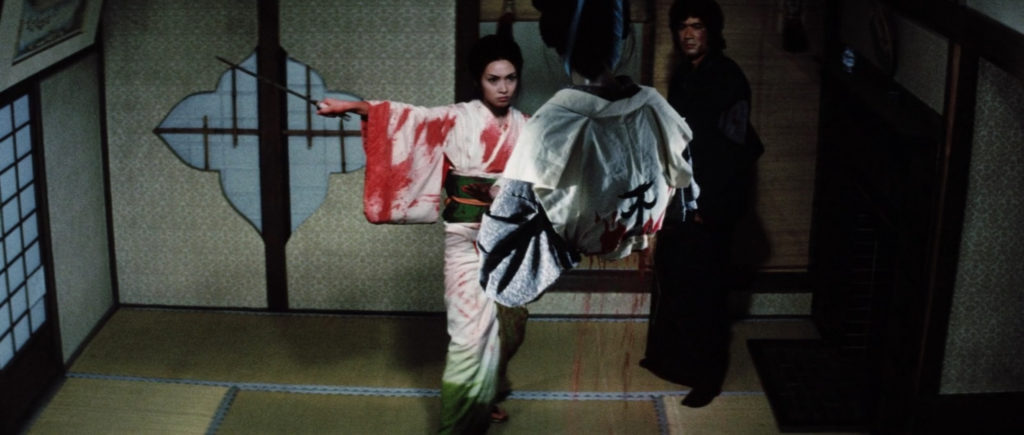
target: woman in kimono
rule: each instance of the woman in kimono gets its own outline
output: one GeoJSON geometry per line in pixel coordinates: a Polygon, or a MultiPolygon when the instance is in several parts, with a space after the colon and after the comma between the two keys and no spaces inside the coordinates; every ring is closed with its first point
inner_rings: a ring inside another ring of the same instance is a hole
{"type": "Polygon", "coordinates": [[[556,93],[530,118],[506,167],[500,192],[483,220],[478,243],[484,258],[480,281],[487,294],[505,306],[521,306],[539,297],[566,270],[576,266],[580,253],[616,260],[648,247],[649,240],[660,227],[675,190],[689,186],[692,172],[683,152],[692,135],[686,123],[653,88],[636,85],[629,77],[612,75],[629,31],[629,5],[627,0],[534,0],[533,5],[542,13],[539,22],[542,40],[562,57],[566,73],[572,76],[573,85],[556,93]]]}
{"type": "Polygon", "coordinates": [[[392,101],[343,101],[327,99],[319,103],[319,115],[334,116],[354,111],[362,116],[366,164],[364,199],[364,213],[369,221],[375,223],[429,223],[438,220],[442,186],[446,194],[442,216],[445,228],[444,295],[450,339],[441,389],[442,412],[440,433],[484,433],[490,423],[507,420],[507,414],[495,405],[510,392],[504,368],[522,340],[527,314],[525,309],[513,310],[499,306],[485,296],[477,279],[480,266],[476,243],[481,217],[492,200],[492,183],[500,176],[527,117],[510,105],[516,95],[523,62],[519,46],[508,36],[489,35],[482,38],[470,53],[469,66],[480,97],[473,101],[438,107],[419,107],[392,101]]]}

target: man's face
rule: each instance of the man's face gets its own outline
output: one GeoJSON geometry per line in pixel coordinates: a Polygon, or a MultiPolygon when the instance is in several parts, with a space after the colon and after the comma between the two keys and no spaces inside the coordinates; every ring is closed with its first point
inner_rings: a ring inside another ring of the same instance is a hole
{"type": "Polygon", "coordinates": [[[680,24],[677,30],[677,36],[683,53],[694,63],[698,62],[708,52],[708,47],[707,28],[700,18],[689,17],[680,24]]]}

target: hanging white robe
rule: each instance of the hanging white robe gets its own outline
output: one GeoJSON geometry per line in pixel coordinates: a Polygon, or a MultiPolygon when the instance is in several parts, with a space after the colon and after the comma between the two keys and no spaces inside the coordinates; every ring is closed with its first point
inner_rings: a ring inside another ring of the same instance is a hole
{"type": "Polygon", "coordinates": [[[675,189],[691,185],[692,169],[682,154],[692,135],[686,123],[653,88],[640,87],[640,91],[628,98],[610,101],[580,90],[568,89],[559,91],[532,117],[521,134],[504,172],[501,191],[484,218],[478,242],[484,259],[481,281],[489,295],[504,305],[517,306],[530,302],[544,292],[564,270],[575,266],[578,254],[597,255],[610,259],[619,259],[647,247],[650,239],[660,228],[675,189]]]}

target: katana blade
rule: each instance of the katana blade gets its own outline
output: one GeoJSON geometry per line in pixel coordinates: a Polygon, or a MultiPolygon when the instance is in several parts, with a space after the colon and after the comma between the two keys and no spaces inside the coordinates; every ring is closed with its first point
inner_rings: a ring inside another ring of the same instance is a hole
{"type": "Polygon", "coordinates": [[[243,72],[255,78],[280,90],[284,91],[300,98],[306,101],[318,109],[318,102],[307,95],[301,94],[295,91],[273,81],[245,68],[231,62],[219,56],[214,56],[219,60],[229,65],[233,68],[243,72]]]}

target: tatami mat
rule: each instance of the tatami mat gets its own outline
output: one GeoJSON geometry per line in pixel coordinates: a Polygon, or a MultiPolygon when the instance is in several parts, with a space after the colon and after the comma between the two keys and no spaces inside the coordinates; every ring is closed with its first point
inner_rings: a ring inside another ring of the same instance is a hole
{"type": "MultiPolygon", "coordinates": [[[[442,316],[390,316],[288,315],[157,309],[120,309],[89,344],[71,368],[66,383],[34,421],[31,434],[82,433],[430,433],[437,429],[440,402],[438,392],[447,337],[442,316]],[[67,431],[63,424],[83,421],[85,430],[67,431]]],[[[745,345],[746,338],[816,338],[814,326],[803,320],[742,321],[734,326],[733,358],[723,395],[706,408],[694,410],[678,405],[687,389],[656,378],[638,366],[646,338],[646,321],[633,319],[530,319],[526,340],[509,368],[515,391],[505,406],[513,417],[508,423],[494,426],[490,433],[776,433],[773,417],[745,345]]]]}
{"type": "MultiPolygon", "coordinates": [[[[647,323],[643,321],[592,321],[558,322],[532,320],[528,323],[525,343],[520,352],[510,364],[510,376],[516,389],[532,390],[631,392],[640,391],[677,391],[682,387],[657,378],[638,365],[645,348],[647,323]]],[[[733,391],[761,391],[761,386],[745,345],[746,339],[751,337],[792,338],[812,338],[817,336],[812,324],[802,321],[758,321],[738,323],[734,327],[734,338],[731,352],[734,356],[724,388],[733,391]]]]}
{"type": "Polygon", "coordinates": [[[226,312],[123,309],[118,311],[88,346],[71,368],[73,372],[149,377],[294,384],[354,385],[379,387],[437,388],[443,368],[443,361],[447,340],[443,318],[254,314],[226,312]]]}
{"type": "Polygon", "coordinates": [[[437,398],[415,397],[383,397],[285,393],[281,392],[239,391],[217,429],[218,434],[425,434],[435,431],[439,424],[440,403],[437,398]]]}
{"type": "MultiPolygon", "coordinates": [[[[218,429],[217,434],[427,434],[435,432],[439,424],[440,402],[435,398],[409,397],[377,397],[301,394],[252,391],[242,391],[237,394],[218,429]]],[[[504,405],[512,417],[508,422],[492,425],[491,434],[589,434],[596,433],[645,435],[660,433],[654,400],[633,401],[555,400],[509,400],[504,405]]]]}
{"type": "Polygon", "coordinates": [[[655,400],[622,401],[596,400],[509,400],[505,406],[511,417],[508,422],[498,425],[493,425],[488,434],[616,434],[643,435],[660,433],[655,400]]]}
{"type": "Polygon", "coordinates": [[[82,379],[69,378],[65,381],[59,391],[40,414],[29,430],[28,434],[204,434],[210,425],[228,388],[207,386],[143,382],[82,379]]]}
{"type": "Polygon", "coordinates": [[[714,400],[705,408],[696,409],[680,406],[675,398],[662,398],[668,424],[673,435],[763,435],[780,433],[775,422],[766,397],[762,394],[737,394],[728,392],[714,400]]]}
{"type": "MultiPolygon", "coordinates": [[[[74,363],[71,372],[178,379],[203,379],[220,381],[406,388],[438,388],[447,340],[442,317],[406,317],[282,315],[161,310],[121,309],[74,363]]],[[[516,390],[536,390],[621,392],[677,390],[681,387],[657,378],[638,366],[646,341],[646,322],[633,320],[611,321],[568,321],[532,320],[528,323],[525,343],[508,368],[516,390]]],[[[746,338],[814,338],[814,328],[806,321],[761,321],[741,323],[734,326],[733,363],[725,386],[727,390],[758,391],[761,387],[744,345],[746,338]]]]}

